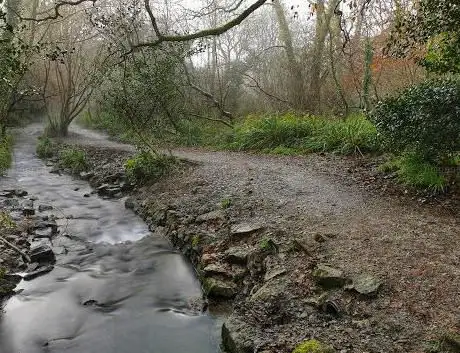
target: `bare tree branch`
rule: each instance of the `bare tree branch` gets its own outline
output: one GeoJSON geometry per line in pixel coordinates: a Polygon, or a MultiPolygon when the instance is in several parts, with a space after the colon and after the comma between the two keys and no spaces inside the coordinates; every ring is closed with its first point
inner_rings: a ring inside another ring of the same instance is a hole
{"type": "Polygon", "coordinates": [[[86,2],[93,2],[93,6],[97,0],[77,0],[75,1],[62,1],[58,2],[52,10],[54,11],[54,14],[41,18],[38,19],[33,17],[22,17],[19,19],[24,20],[38,22],[42,22],[56,19],[62,16],[59,12],[59,9],[64,6],[68,5],[69,6],[76,6],[86,2]]]}
{"type": "MultiPolygon", "coordinates": [[[[157,36],[157,39],[153,41],[139,43],[133,46],[127,54],[129,54],[136,49],[144,47],[154,47],[159,45],[164,42],[181,42],[188,41],[210,36],[217,36],[226,32],[239,24],[260,7],[265,4],[267,0],[258,0],[246,9],[239,15],[233,19],[222,25],[214,28],[210,28],[198,31],[190,34],[178,35],[165,35],[160,32],[156,22],[156,19],[152,12],[149,4],[149,0],[145,0],[146,9],[149,15],[152,25],[157,36]]],[[[81,1],[89,1],[87,0],[78,0],[81,1]]]]}

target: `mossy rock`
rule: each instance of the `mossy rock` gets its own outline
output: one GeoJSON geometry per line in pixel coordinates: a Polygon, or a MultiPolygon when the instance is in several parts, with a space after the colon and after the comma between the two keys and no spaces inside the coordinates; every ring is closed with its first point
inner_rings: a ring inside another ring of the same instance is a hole
{"type": "Polygon", "coordinates": [[[294,349],[292,353],[335,353],[335,349],[330,346],[324,344],[318,341],[313,339],[314,340],[308,340],[301,343],[294,349]]]}

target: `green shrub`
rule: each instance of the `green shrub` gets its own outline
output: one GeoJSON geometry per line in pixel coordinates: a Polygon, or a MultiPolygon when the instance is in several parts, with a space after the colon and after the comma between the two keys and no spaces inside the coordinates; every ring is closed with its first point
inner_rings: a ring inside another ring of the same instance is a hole
{"type": "Polygon", "coordinates": [[[88,164],[86,154],[84,151],[77,149],[71,148],[67,148],[59,152],[59,165],[64,168],[68,168],[72,170],[73,173],[79,173],[88,169],[88,164]]]}
{"type": "Polygon", "coordinates": [[[427,160],[434,161],[447,156],[460,150],[460,80],[456,78],[441,78],[443,79],[430,80],[405,90],[398,96],[388,98],[377,104],[371,116],[375,120],[378,131],[385,138],[389,148],[397,151],[414,150],[427,160]]]}
{"type": "Polygon", "coordinates": [[[4,174],[7,169],[11,166],[12,160],[12,150],[13,140],[11,136],[7,136],[2,139],[0,139],[0,174],[4,174]]]}
{"type": "Polygon", "coordinates": [[[129,180],[134,183],[143,183],[156,181],[162,176],[166,174],[176,162],[176,158],[172,156],[162,155],[155,155],[146,151],[142,151],[134,157],[126,161],[125,168],[126,173],[129,180]]]}
{"type": "Polygon", "coordinates": [[[47,137],[40,137],[38,140],[37,146],[36,147],[36,151],[37,155],[41,158],[49,158],[53,156],[54,154],[55,147],[51,140],[47,137]]]}

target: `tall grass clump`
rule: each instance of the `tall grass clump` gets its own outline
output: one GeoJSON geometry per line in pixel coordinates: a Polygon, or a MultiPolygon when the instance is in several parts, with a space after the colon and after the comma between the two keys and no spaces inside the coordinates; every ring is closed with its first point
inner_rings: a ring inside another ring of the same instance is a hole
{"type": "Polygon", "coordinates": [[[406,152],[396,158],[390,160],[381,166],[380,170],[384,172],[396,172],[399,182],[408,186],[421,189],[426,189],[436,193],[444,191],[447,185],[447,180],[442,174],[437,166],[427,161],[424,156],[414,151],[406,152]]]}
{"type": "Polygon", "coordinates": [[[67,148],[59,152],[59,164],[61,167],[70,169],[74,173],[79,173],[87,170],[89,166],[85,152],[81,150],[72,148],[67,148]]]}
{"type": "Polygon", "coordinates": [[[363,153],[377,151],[379,147],[377,132],[376,127],[362,115],[354,115],[342,120],[335,119],[333,120],[322,119],[317,129],[311,138],[307,139],[304,146],[307,150],[315,152],[333,152],[343,154],[363,153]]]}
{"type": "Polygon", "coordinates": [[[45,136],[41,136],[43,137],[39,137],[38,142],[36,147],[36,151],[37,155],[41,158],[49,158],[53,156],[54,154],[55,147],[51,139],[45,136]]]}
{"type": "Polygon", "coordinates": [[[376,127],[362,115],[356,115],[343,120],[309,116],[298,116],[291,114],[286,114],[281,116],[249,117],[239,126],[235,128],[233,141],[229,146],[234,149],[245,150],[259,150],[279,154],[295,154],[311,152],[334,152],[344,154],[371,152],[378,150],[378,141],[376,127]]]}
{"type": "Polygon", "coordinates": [[[13,141],[12,137],[9,135],[0,139],[0,174],[4,174],[7,169],[11,166],[12,160],[12,149],[13,141]]]}
{"type": "Polygon", "coordinates": [[[286,114],[281,116],[273,115],[260,117],[254,116],[250,116],[241,124],[235,128],[233,141],[230,145],[233,149],[244,150],[255,150],[272,149],[281,146],[291,148],[298,148],[302,145],[302,141],[307,137],[311,136],[315,128],[316,118],[310,117],[298,117],[292,114],[286,114]]]}

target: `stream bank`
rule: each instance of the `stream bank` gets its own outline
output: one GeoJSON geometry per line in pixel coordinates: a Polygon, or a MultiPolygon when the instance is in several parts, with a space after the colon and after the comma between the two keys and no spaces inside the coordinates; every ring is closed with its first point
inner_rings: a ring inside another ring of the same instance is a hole
{"type": "MultiPolygon", "coordinates": [[[[222,328],[223,343],[230,353],[290,353],[301,342],[315,338],[342,353],[351,352],[458,352],[454,338],[452,343],[444,337],[455,337],[460,329],[459,297],[455,294],[459,287],[457,272],[459,226],[458,219],[446,213],[436,214],[427,206],[370,198],[345,177],[339,182],[317,170],[331,172],[313,157],[304,159],[278,158],[207,152],[178,151],[177,155],[194,162],[154,184],[111,196],[126,197],[125,205],[143,218],[155,234],[167,238],[192,261],[210,301],[210,308],[221,302],[232,303],[232,312],[222,328]]],[[[91,167],[90,182],[104,194],[104,189],[119,190],[123,179],[113,180],[114,175],[123,176],[123,162],[135,153],[131,147],[110,142],[110,146],[104,146],[99,137],[94,141],[82,141],[76,137],[72,142],[86,151],[91,167]]]]}

